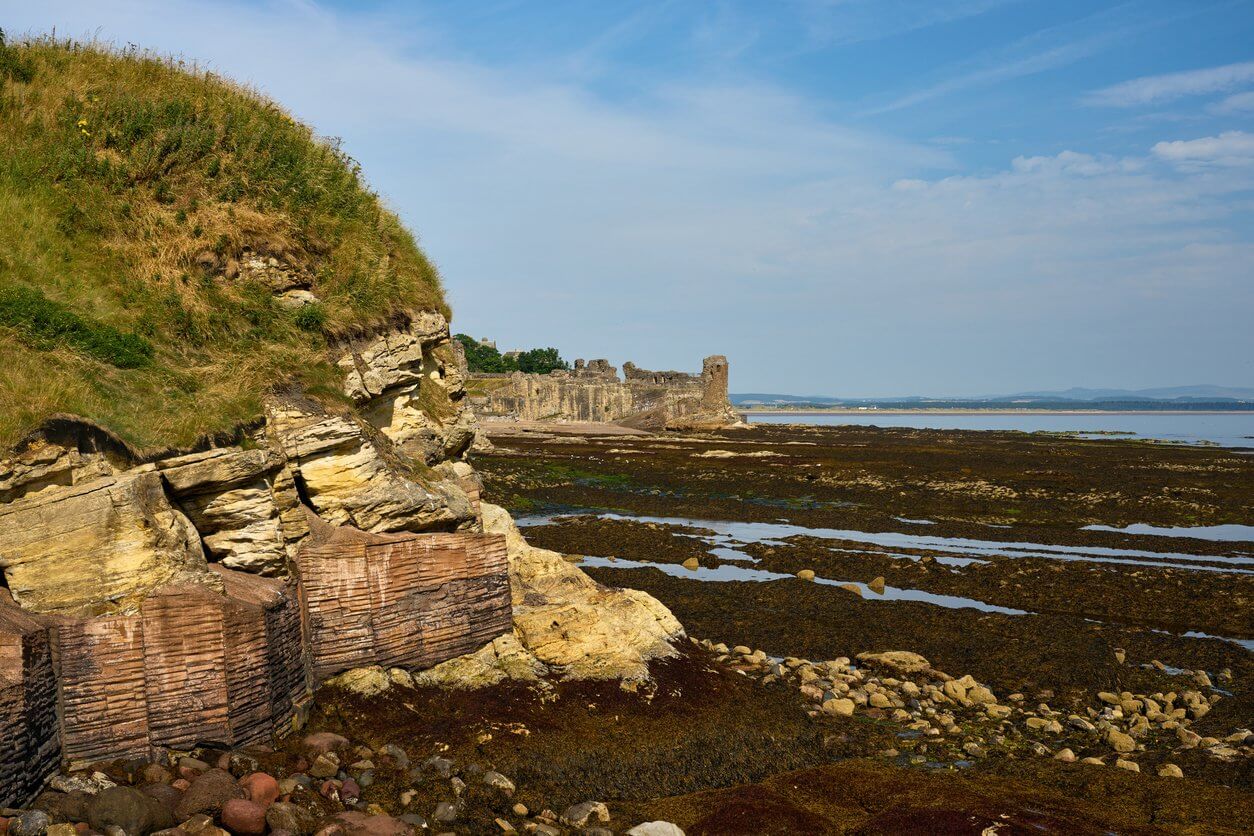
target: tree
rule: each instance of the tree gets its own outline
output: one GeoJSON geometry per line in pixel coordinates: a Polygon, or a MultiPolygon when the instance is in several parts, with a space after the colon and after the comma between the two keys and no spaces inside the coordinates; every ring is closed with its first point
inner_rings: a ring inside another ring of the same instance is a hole
{"type": "Polygon", "coordinates": [[[503,357],[495,347],[485,345],[465,334],[456,334],[455,338],[464,345],[468,369],[472,373],[506,373],[518,370],[528,373],[546,374],[556,370],[566,370],[570,368],[569,364],[561,358],[558,349],[552,347],[532,349],[521,353],[516,357],[503,357]]]}
{"type": "Polygon", "coordinates": [[[519,370],[528,373],[546,374],[556,370],[566,370],[570,368],[568,363],[561,358],[558,349],[553,347],[532,349],[521,354],[517,358],[517,365],[519,370]]]}

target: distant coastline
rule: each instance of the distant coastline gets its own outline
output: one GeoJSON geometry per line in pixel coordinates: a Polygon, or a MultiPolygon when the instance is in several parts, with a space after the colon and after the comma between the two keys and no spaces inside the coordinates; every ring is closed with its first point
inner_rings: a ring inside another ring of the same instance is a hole
{"type": "Polygon", "coordinates": [[[1199,410],[1177,409],[1132,409],[1126,410],[1104,409],[1087,409],[1076,407],[1054,409],[1026,408],[1020,409],[1001,407],[982,409],[966,407],[958,408],[935,407],[923,408],[880,408],[868,409],[844,407],[824,407],[802,408],[795,407],[737,406],[735,411],[747,415],[816,415],[821,414],[844,415],[904,415],[927,414],[962,415],[1209,415],[1246,414],[1254,412],[1254,408],[1212,409],[1199,410]]]}

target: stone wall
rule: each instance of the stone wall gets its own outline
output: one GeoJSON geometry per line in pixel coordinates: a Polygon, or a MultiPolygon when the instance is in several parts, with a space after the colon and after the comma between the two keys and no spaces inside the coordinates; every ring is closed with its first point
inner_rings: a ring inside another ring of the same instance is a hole
{"type": "Polygon", "coordinates": [[[623,365],[623,379],[606,360],[576,361],[572,371],[556,371],[549,374],[483,374],[472,376],[468,388],[471,404],[479,418],[533,421],[608,422],[645,429],[718,427],[739,423],[740,419],[728,399],[728,363],[724,356],[706,357],[701,374],[644,370],[629,362],[623,365]]]}

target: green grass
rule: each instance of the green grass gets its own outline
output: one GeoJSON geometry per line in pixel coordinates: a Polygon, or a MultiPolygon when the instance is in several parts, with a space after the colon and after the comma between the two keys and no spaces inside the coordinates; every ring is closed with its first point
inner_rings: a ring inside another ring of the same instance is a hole
{"type": "Polygon", "coordinates": [[[210,73],[153,55],[92,44],[40,40],[0,45],[0,448],[7,447],[53,412],[70,412],[97,420],[143,448],[187,444],[203,433],[225,430],[258,414],[265,391],[296,380],[312,388],[337,388],[326,350],[327,338],[370,331],[414,310],[438,310],[448,316],[437,271],[396,217],[367,186],[358,165],[336,142],[320,139],[271,101],[210,73]],[[321,303],[292,311],[277,304],[269,286],[242,278],[241,265],[246,255],[272,257],[310,282],[321,303]]]}

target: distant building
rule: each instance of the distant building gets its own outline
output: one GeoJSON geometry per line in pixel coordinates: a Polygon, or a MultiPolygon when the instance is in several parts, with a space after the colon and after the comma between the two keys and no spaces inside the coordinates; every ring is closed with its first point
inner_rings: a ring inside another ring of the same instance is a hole
{"type": "Polygon", "coordinates": [[[497,346],[494,340],[490,340],[487,338],[480,338],[478,342],[480,346],[496,350],[497,346]]]}
{"type": "Polygon", "coordinates": [[[512,350],[503,353],[502,356],[508,359],[515,359],[519,357],[523,352],[520,350],[512,350]]]}

